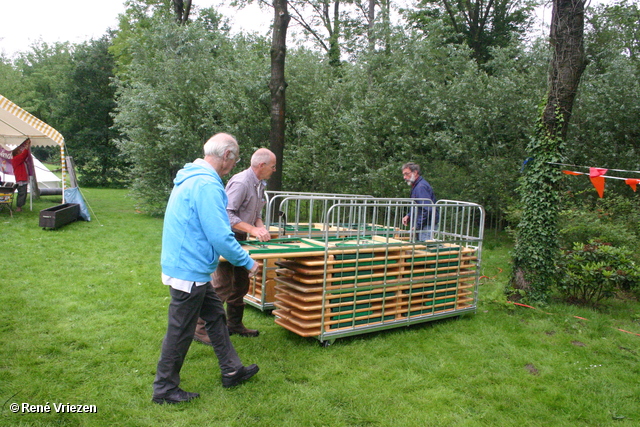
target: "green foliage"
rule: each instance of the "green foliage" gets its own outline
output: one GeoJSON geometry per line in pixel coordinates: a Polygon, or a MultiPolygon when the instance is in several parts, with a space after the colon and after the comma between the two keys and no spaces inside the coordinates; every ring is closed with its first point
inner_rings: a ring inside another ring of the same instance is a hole
{"type": "Polygon", "coordinates": [[[558,271],[559,277],[558,288],[562,295],[571,301],[583,303],[597,303],[604,299],[612,298],[619,289],[637,291],[640,284],[640,267],[632,260],[632,251],[625,248],[618,248],[606,243],[593,240],[588,243],[575,243],[572,250],[565,250],[558,261],[558,271]]]}
{"type": "MultiPolygon", "coordinates": [[[[283,172],[284,190],[360,193],[392,197],[408,194],[397,168],[407,160],[418,162],[440,198],[464,199],[484,205],[491,224],[502,223],[505,211],[522,212],[521,197],[515,187],[538,114],[537,103],[545,94],[549,53],[547,40],[541,39],[522,45],[516,37],[504,37],[487,44],[488,59],[479,66],[469,45],[454,37],[445,17],[429,12],[407,27],[387,27],[383,46],[367,47],[365,28],[355,18],[343,27],[343,35],[358,38],[340,45],[349,56],[336,74],[322,53],[290,43],[287,52],[287,128],[283,172]]],[[[245,167],[251,150],[269,144],[269,41],[266,37],[229,35],[224,19],[212,9],[203,9],[190,25],[175,26],[169,0],[131,0],[105,54],[102,39],[85,44],[38,44],[11,64],[5,57],[0,73],[0,93],[14,93],[13,100],[63,132],[82,175],[83,185],[110,185],[123,182],[122,172],[129,172],[135,194],[145,212],[162,213],[174,173],[186,163],[201,155],[201,145],[212,133],[222,130],[234,133],[241,142],[245,167]],[[105,85],[115,62],[118,97],[105,85]],[[113,128],[110,112],[117,101],[119,107],[113,128]],[[134,169],[128,171],[126,162],[132,162],[134,169]]],[[[640,94],[633,6],[622,2],[594,10],[590,18],[587,49],[591,63],[583,77],[568,136],[565,162],[636,170],[640,94]]],[[[601,220],[600,236],[619,234],[620,226],[601,220]]],[[[519,12],[526,11],[527,3],[514,3],[519,12]]]]}
{"type": "MultiPolygon", "coordinates": [[[[114,144],[115,132],[112,128],[112,113],[115,107],[114,90],[110,81],[113,74],[114,61],[107,51],[110,41],[108,35],[102,38],[77,45],[58,43],[50,46],[45,43],[34,44],[30,51],[21,53],[13,66],[13,73],[20,76],[20,84],[12,88],[13,101],[60,132],[65,138],[67,155],[73,157],[80,177],[80,184],[87,186],[123,186],[127,177],[128,162],[120,156],[120,152],[114,144]]],[[[34,147],[34,154],[43,161],[59,158],[59,149],[51,147],[34,147]]]]}
{"type": "Polygon", "coordinates": [[[66,111],[67,93],[72,84],[73,54],[73,46],[69,43],[55,43],[51,45],[42,42],[33,44],[30,51],[21,53],[13,63],[22,76],[19,87],[15,89],[16,97],[13,101],[32,114],[57,129],[61,124],[66,111]]]}
{"type": "Polygon", "coordinates": [[[571,121],[576,124],[570,128],[568,137],[573,143],[568,146],[567,156],[576,164],[620,169],[637,170],[638,146],[637,142],[640,137],[640,121],[636,119],[640,113],[640,35],[638,23],[640,12],[637,2],[629,2],[622,0],[609,5],[602,5],[597,8],[587,21],[585,37],[587,58],[590,62],[581,80],[581,85],[571,121]]]}
{"type": "Polygon", "coordinates": [[[118,73],[131,63],[132,56],[131,47],[153,26],[155,21],[163,21],[168,22],[174,19],[172,11],[171,0],[126,0],[126,4],[127,8],[123,14],[119,15],[119,21],[118,30],[114,36],[113,43],[109,50],[112,55],[116,58],[116,72],[118,73]]]}
{"type": "Polygon", "coordinates": [[[114,57],[107,51],[112,42],[109,36],[76,45],[72,57],[72,68],[70,72],[70,78],[73,83],[66,89],[67,96],[62,107],[62,115],[58,129],[65,137],[68,153],[73,157],[80,176],[79,183],[83,186],[122,187],[129,181],[130,162],[121,153],[115,142],[119,136],[113,127],[113,115],[115,111],[115,87],[110,83],[114,76],[113,71],[115,66],[114,57]]]}
{"type": "Polygon", "coordinates": [[[12,61],[1,53],[0,54],[0,94],[13,101],[13,102],[17,102],[18,96],[20,93],[20,84],[21,74],[13,65],[12,61]]]}
{"type": "Polygon", "coordinates": [[[549,163],[559,161],[565,143],[559,135],[550,135],[540,121],[537,135],[531,142],[529,151],[534,157],[526,165],[526,171],[519,190],[521,195],[522,213],[517,229],[516,242],[514,250],[514,267],[512,281],[512,289],[525,291],[527,299],[533,301],[543,301],[547,299],[555,278],[558,242],[557,237],[557,218],[560,202],[559,182],[563,176],[558,169],[549,163]]]}
{"type": "Polygon", "coordinates": [[[264,40],[239,37],[231,39],[225,31],[211,26],[211,20],[200,19],[188,25],[178,25],[172,20],[157,20],[136,38],[130,40],[131,63],[118,76],[118,106],[115,124],[124,137],[119,142],[120,149],[133,163],[132,191],[144,210],[153,214],[162,214],[176,173],[184,164],[202,156],[202,147],[210,136],[221,131],[233,133],[238,139],[246,166],[253,150],[268,144],[268,111],[262,101],[267,93],[268,50],[264,40]]]}
{"type": "Polygon", "coordinates": [[[492,48],[509,46],[514,38],[522,38],[532,23],[532,11],[539,2],[528,0],[498,0],[487,3],[480,1],[422,0],[419,4],[417,9],[409,11],[407,18],[415,27],[425,31],[434,20],[441,20],[449,29],[450,33],[447,40],[452,43],[465,43],[473,52],[473,56],[477,62],[483,64],[492,58],[491,52],[492,48]]]}
{"type": "Polygon", "coordinates": [[[559,216],[559,235],[560,247],[569,248],[575,243],[586,243],[594,239],[612,244],[618,247],[636,248],[640,243],[640,204],[637,198],[630,199],[610,192],[605,198],[599,198],[589,204],[587,201],[580,203],[573,200],[565,201],[559,216]]]}
{"type": "Polygon", "coordinates": [[[428,37],[420,33],[396,32],[389,53],[377,52],[362,54],[356,64],[344,63],[338,80],[313,52],[289,50],[287,62],[287,94],[288,128],[284,170],[285,189],[308,191],[353,192],[395,197],[408,194],[399,174],[399,166],[409,160],[419,163],[439,198],[462,199],[485,204],[490,215],[498,217],[515,196],[513,189],[528,138],[527,123],[534,123],[538,107],[530,93],[543,94],[545,54],[539,45],[524,54],[517,46],[495,50],[496,60],[491,62],[492,76],[481,70],[471,57],[469,48],[444,43],[441,36],[444,30],[434,22],[428,37]]]}

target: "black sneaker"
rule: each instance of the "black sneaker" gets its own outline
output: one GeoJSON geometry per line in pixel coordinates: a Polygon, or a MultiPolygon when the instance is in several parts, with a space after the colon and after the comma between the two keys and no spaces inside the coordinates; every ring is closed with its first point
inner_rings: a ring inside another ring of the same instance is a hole
{"type": "Polygon", "coordinates": [[[249,379],[253,376],[259,371],[259,367],[255,364],[246,367],[244,365],[233,374],[222,375],[222,384],[224,388],[228,388],[236,386],[249,379]]]}
{"type": "Polygon", "coordinates": [[[175,390],[162,397],[158,396],[154,396],[152,399],[153,402],[160,404],[174,404],[191,401],[192,400],[199,397],[199,393],[187,392],[177,387],[175,390]]]}

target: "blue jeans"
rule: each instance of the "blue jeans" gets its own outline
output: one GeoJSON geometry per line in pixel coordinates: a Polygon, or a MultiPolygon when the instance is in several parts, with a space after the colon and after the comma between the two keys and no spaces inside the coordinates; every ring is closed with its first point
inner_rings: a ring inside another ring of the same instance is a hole
{"type": "Polygon", "coordinates": [[[434,233],[438,231],[438,226],[439,225],[435,224],[432,229],[431,225],[426,225],[423,229],[419,230],[416,230],[417,241],[422,241],[433,240],[434,233]]]}

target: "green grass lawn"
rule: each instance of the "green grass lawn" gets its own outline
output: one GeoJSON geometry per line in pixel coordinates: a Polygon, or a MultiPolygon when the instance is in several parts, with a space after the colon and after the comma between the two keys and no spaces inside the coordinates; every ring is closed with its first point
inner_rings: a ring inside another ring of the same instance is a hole
{"type": "Polygon", "coordinates": [[[188,404],[158,406],[151,402],[151,387],[165,329],[169,292],[161,282],[159,261],[162,220],[137,213],[125,190],[82,189],[92,212],[92,222],[75,222],[56,230],[42,230],[38,225],[39,210],[58,204],[60,197],[42,197],[32,209],[13,216],[0,211],[2,253],[0,309],[0,426],[499,426],[640,426],[640,337],[617,329],[640,333],[640,303],[616,299],[597,309],[557,304],[533,309],[506,304],[501,291],[509,276],[509,242],[503,235],[486,240],[478,314],[339,339],[326,349],[314,339],[300,337],[274,324],[272,316],[248,306],[245,323],[262,331],[258,338],[231,337],[244,363],[259,363],[260,373],[243,386],[223,390],[213,349],[194,342],[182,371],[182,388],[201,393],[201,397],[188,404]],[[53,404],[95,405],[97,413],[56,413],[53,404]],[[11,403],[52,406],[51,413],[11,413],[11,403]]]}

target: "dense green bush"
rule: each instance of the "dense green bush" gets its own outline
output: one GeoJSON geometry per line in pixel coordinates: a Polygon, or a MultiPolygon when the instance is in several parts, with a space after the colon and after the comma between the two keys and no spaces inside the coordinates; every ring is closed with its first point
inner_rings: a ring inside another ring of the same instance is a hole
{"type": "Polygon", "coordinates": [[[591,239],[609,243],[617,247],[636,248],[640,242],[640,207],[636,198],[632,199],[614,194],[609,194],[604,198],[595,201],[585,200],[578,202],[565,198],[564,207],[559,214],[559,234],[560,248],[571,248],[574,243],[588,243],[591,239]]]}
{"type": "Polygon", "coordinates": [[[563,296],[571,301],[583,303],[596,303],[604,299],[612,297],[619,290],[637,291],[640,278],[640,269],[632,259],[632,250],[615,246],[595,240],[586,243],[575,243],[572,250],[567,250],[563,252],[558,261],[558,289],[563,296]]]}
{"type": "Polygon", "coordinates": [[[269,126],[267,110],[262,101],[268,90],[265,72],[268,68],[268,50],[263,39],[250,39],[237,36],[233,38],[223,29],[209,28],[204,19],[182,27],[172,22],[159,22],[131,42],[131,62],[118,77],[118,105],[115,123],[124,137],[118,141],[121,150],[133,164],[131,190],[141,209],[151,214],[163,214],[175,175],[186,163],[202,156],[202,147],[211,135],[223,131],[233,134],[238,140],[243,161],[236,169],[248,166],[251,153],[257,148],[268,145],[269,126]]]}
{"type": "Polygon", "coordinates": [[[591,240],[595,239],[610,243],[617,247],[623,246],[627,247],[637,241],[637,236],[633,233],[629,232],[628,228],[621,224],[608,219],[603,213],[591,210],[581,209],[562,210],[559,219],[560,227],[559,234],[561,248],[569,248],[576,243],[586,243],[591,240]]]}

